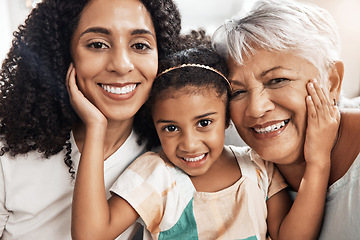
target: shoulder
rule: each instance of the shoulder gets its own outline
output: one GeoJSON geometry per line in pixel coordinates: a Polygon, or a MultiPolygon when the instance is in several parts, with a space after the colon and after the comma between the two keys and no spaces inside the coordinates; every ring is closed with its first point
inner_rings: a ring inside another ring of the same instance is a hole
{"type": "Polygon", "coordinates": [[[264,171],[265,173],[270,171],[271,173],[273,170],[273,166],[274,166],[272,162],[264,161],[254,150],[247,146],[243,147],[232,146],[231,145],[227,146],[229,147],[237,159],[238,163],[242,169],[244,165],[247,166],[258,169],[260,171],[264,171]]]}
{"type": "Polygon", "coordinates": [[[352,146],[357,143],[357,150],[360,151],[360,109],[354,109],[345,109],[341,110],[341,117],[340,130],[341,138],[345,141],[351,143],[352,146]]]}
{"type": "Polygon", "coordinates": [[[173,181],[174,177],[178,174],[182,174],[184,173],[174,166],[165,156],[162,151],[158,152],[149,151],[143,154],[133,161],[125,171],[122,175],[135,175],[144,179],[153,179],[151,178],[161,179],[164,181],[173,181]]]}
{"type": "Polygon", "coordinates": [[[166,160],[161,152],[157,153],[159,152],[148,151],[141,155],[137,158],[134,161],[129,167],[129,169],[141,169],[145,168],[150,170],[150,171],[154,170],[155,167],[162,166],[164,167],[170,163],[171,166],[171,163],[166,160]]]}

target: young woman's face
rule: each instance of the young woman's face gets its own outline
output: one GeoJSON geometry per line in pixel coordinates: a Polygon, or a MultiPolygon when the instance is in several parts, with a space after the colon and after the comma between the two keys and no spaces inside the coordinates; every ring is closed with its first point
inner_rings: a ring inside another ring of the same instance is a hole
{"type": "Polygon", "coordinates": [[[149,13],[139,0],[92,0],[82,13],[78,27],[73,36],[71,46],[72,54],[77,76],[77,84],[83,93],[109,120],[122,121],[131,119],[147,99],[148,95],[157,72],[158,64],[157,45],[154,27],[149,13]]]}
{"type": "Polygon", "coordinates": [[[263,50],[259,50],[255,55],[246,60],[242,67],[230,58],[228,62],[230,73],[229,78],[231,81],[233,89],[233,99],[230,104],[230,108],[231,118],[235,125],[238,132],[245,142],[257,152],[263,159],[282,164],[291,163],[302,158],[307,120],[307,112],[305,99],[308,94],[306,88],[306,84],[311,79],[317,79],[319,82],[319,72],[311,63],[302,58],[291,53],[281,52],[271,52],[263,50]]]}
{"type": "Polygon", "coordinates": [[[198,176],[204,174],[219,158],[223,151],[226,122],[226,109],[225,104],[213,89],[208,89],[204,88],[195,93],[180,93],[174,98],[167,98],[164,100],[157,100],[153,108],[153,118],[155,125],[164,153],[171,162],[186,172],[189,176],[198,176]]]}

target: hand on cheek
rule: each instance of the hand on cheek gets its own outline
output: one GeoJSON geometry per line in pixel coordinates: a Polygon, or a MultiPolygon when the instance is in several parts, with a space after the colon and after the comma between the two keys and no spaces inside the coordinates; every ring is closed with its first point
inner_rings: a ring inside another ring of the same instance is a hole
{"type": "Polygon", "coordinates": [[[76,71],[73,63],[71,63],[68,70],[66,80],[66,84],[67,90],[69,94],[71,104],[73,108],[78,115],[86,126],[95,125],[100,125],[102,126],[107,125],[107,120],[105,116],[87,99],[79,89],[76,83],[76,71]]]}
{"type": "Polygon", "coordinates": [[[330,161],[330,156],[332,148],[335,142],[340,121],[340,114],[336,105],[333,105],[333,101],[328,98],[324,91],[320,86],[316,79],[308,81],[307,88],[309,94],[306,98],[307,112],[308,113],[306,135],[304,149],[304,156],[307,163],[326,164],[327,166],[331,162],[319,162],[319,159],[326,159],[330,161]]]}

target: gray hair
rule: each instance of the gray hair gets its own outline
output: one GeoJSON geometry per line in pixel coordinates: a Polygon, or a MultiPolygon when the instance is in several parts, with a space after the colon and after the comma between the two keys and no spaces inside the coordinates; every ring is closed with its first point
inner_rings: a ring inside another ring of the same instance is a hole
{"type": "Polygon", "coordinates": [[[321,78],[327,76],[327,71],[334,61],[339,60],[341,51],[340,40],[336,25],[331,15],[325,10],[315,5],[307,3],[302,3],[291,0],[260,0],[255,3],[253,7],[249,12],[242,16],[238,14],[231,19],[224,22],[215,32],[212,39],[212,46],[222,57],[226,58],[230,56],[241,65],[244,63],[244,57],[248,57],[254,54],[257,48],[273,51],[284,51],[293,52],[299,56],[304,58],[314,65],[319,70],[321,78]]]}

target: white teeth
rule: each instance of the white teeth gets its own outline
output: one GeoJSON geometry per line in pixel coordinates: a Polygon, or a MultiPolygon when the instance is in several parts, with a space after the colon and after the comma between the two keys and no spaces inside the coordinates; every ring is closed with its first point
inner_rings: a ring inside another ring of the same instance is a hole
{"type": "Polygon", "coordinates": [[[205,156],[205,154],[202,155],[194,158],[183,158],[185,161],[192,162],[198,161],[204,158],[205,156]]]}
{"type": "Polygon", "coordinates": [[[136,84],[127,85],[123,87],[117,87],[106,85],[101,84],[101,87],[106,91],[110,93],[117,94],[126,94],[131,92],[136,88],[136,84]]]}
{"type": "Polygon", "coordinates": [[[285,126],[288,121],[284,121],[286,120],[282,121],[276,124],[268,126],[264,128],[254,128],[255,132],[260,133],[267,133],[275,131],[285,126]]]}

